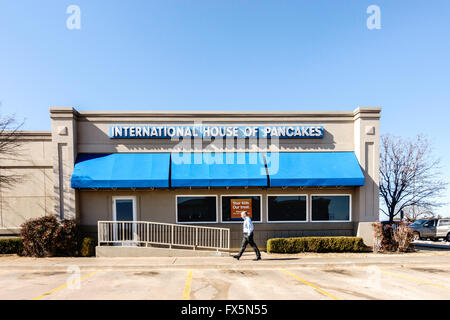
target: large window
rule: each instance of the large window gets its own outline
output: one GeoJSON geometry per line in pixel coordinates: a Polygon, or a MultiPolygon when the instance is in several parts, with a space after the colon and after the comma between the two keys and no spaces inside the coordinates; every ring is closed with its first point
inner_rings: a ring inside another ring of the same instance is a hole
{"type": "Polygon", "coordinates": [[[350,195],[313,195],[312,198],[312,221],[350,221],[350,207],[351,209],[350,200],[350,195]]]}
{"type": "Polygon", "coordinates": [[[213,223],[217,222],[217,196],[177,196],[177,222],[183,222],[187,223],[192,222],[209,222],[213,223]]]}
{"type": "Polygon", "coordinates": [[[261,221],[261,195],[239,195],[235,196],[231,195],[221,196],[222,204],[222,222],[243,221],[240,217],[240,211],[247,211],[251,217],[253,221],[261,221]]]}
{"type": "Polygon", "coordinates": [[[307,221],[307,197],[304,195],[268,195],[268,222],[302,221],[307,221]]]}

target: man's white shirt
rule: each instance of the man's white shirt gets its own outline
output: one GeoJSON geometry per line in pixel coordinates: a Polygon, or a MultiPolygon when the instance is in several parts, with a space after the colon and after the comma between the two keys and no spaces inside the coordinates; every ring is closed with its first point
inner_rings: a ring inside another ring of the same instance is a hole
{"type": "Polygon", "coordinates": [[[253,223],[250,217],[248,216],[247,215],[244,219],[243,226],[243,230],[244,234],[250,235],[253,231],[254,230],[253,223]]]}

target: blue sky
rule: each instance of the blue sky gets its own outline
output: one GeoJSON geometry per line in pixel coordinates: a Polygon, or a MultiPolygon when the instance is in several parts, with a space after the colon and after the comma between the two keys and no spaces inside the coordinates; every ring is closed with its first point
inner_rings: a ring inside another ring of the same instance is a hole
{"type": "MultiPolygon", "coordinates": [[[[0,7],[0,97],[2,114],[16,113],[17,117],[26,120],[24,130],[49,130],[48,106],[73,106],[82,110],[351,110],[358,106],[379,106],[383,107],[381,131],[407,137],[424,132],[432,141],[436,154],[442,158],[444,176],[450,177],[450,145],[447,136],[450,101],[450,4],[449,0],[415,1],[347,0],[343,1],[295,0],[167,0],[163,1],[45,0],[38,1],[1,0],[0,7]],[[367,7],[373,3],[381,8],[381,30],[367,30],[367,7]],[[67,7],[74,4],[81,8],[81,30],[66,29],[67,7]]],[[[445,206],[438,212],[449,216],[450,206],[445,206]]],[[[445,200],[450,202],[450,190],[445,200]]]]}

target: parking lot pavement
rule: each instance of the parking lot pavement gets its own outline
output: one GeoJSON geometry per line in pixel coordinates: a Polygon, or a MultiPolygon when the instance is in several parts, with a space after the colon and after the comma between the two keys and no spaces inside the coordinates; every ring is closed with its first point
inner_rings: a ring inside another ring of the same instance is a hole
{"type": "Polygon", "coordinates": [[[276,267],[272,264],[268,268],[261,264],[257,269],[240,261],[219,269],[213,268],[180,267],[176,268],[141,268],[134,270],[127,268],[107,268],[102,264],[95,270],[91,268],[73,268],[67,271],[43,270],[0,270],[0,299],[36,299],[40,300],[55,299],[230,299],[252,300],[257,299],[286,299],[305,300],[316,299],[337,300],[362,299],[450,299],[450,263],[413,263],[389,264],[354,264],[332,263],[329,258],[326,263],[314,265],[287,264],[281,259],[276,267]]]}

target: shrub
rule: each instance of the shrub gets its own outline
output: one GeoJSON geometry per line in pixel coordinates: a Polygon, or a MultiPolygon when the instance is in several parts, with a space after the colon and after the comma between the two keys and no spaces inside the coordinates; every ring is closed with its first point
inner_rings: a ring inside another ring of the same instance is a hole
{"type": "Polygon", "coordinates": [[[28,220],[22,225],[20,234],[23,241],[23,254],[27,256],[40,257],[54,256],[58,255],[67,256],[74,256],[78,245],[78,229],[75,222],[72,220],[64,220],[59,222],[55,216],[50,215],[28,220]]]}
{"type": "Polygon", "coordinates": [[[379,222],[372,223],[372,225],[374,232],[374,252],[405,252],[409,250],[411,242],[413,241],[413,234],[412,230],[408,226],[408,224],[404,222],[400,222],[391,224],[383,224],[379,222]]]}
{"type": "Polygon", "coordinates": [[[357,237],[297,237],[295,238],[275,238],[267,240],[267,252],[272,253],[289,253],[312,252],[363,252],[368,250],[361,238],[357,237]]]}
{"type": "Polygon", "coordinates": [[[22,251],[22,239],[20,238],[1,238],[0,241],[0,254],[20,254],[22,251]]]}
{"type": "Polygon", "coordinates": [[[396,224],[396,228],[394,229],[393,236],[394,241],[397,248],[397,251],[402,252],[406,252],[409,248],[414,236],[413,232],[410,228],[408,224],[404,222],[398,224],[396,224]]]}
{"type": "Polygon", "coordinates": [[[57,249],[56,254],[59,256],[72,256],[76,255],[78,247],[79,239],[79,231],[75,220],[64,219],[60,222],[60,226],[58,230],[57,241],[57,249]]]}
{"type": "Polygon", "coordinates": [[[393,230],[391,224],[383,224],[379,222],[372,223],[374,234],[374,243],[373,250],[375,253],[382,252],[388,252],[388,251],[392,252],[397,250],[395,243],[393,240],[393,230]]]}
{"type": "Polygon", "coordinates": [[[83,238],[79,252],[79,255],[83,257],[88,257],[95,256],[95,249],[96,243],[94,239],[88,237],[84,237],[86,238],[83,238]]]}

